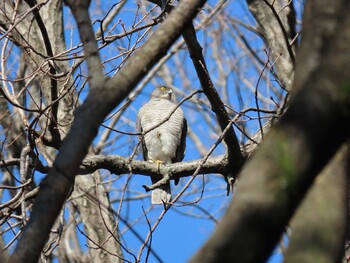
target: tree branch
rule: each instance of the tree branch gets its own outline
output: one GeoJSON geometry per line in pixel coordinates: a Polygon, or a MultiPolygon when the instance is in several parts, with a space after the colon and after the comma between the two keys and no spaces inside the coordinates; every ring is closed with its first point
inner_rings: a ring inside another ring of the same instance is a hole
{"type": "MultiPolygon", "coordinates": [[[[283,34],[283,35],[285,41],[285,45],[287,49],[289,55],[294,67],[295,63],[295,58],[294,53],[292,49],[292,47],[290,43],[291,40],[289,39],[292,38],[292,40],[294,36],[289,33],[294,32],[294,28],[290,28],[289,32],[287,32],[285,27],[281,19],[274,6],[274,3],[276,2],[270,3],[269,0],[264,0],[265,4],[270,8],[276,19],[278,23],[283,34]]],[[[293,8],[292,4],[291,7],[292,8],[293,8]]]]}
{"type": "MultiPolygon", "coordinates": [[[[51,110],[52,115],[52,119],[50,120],[49,127],[53,142],[56,147],[60,147],[59,146],[61,142],[61,137],[58,128],[58,110],[59,104],[57,86],[57,80],[51,76],[50,81],[51,88],[51,92],[52,112],[51,110]]],[[[50,58],[54,57],[54,56],[50,39],[44,23],[41,17],[38,9],[33,9],[33,14],[36,20],[42,36],[47,55],[50,58]]],[[[53,61],[49,61],[49,71],[51,75],[55,75],[57,73],[53,61]]],[[[24,0],[31,8],[34,8],[36,4],[34,0],[24,0]]]]}
{"type": "Polygon", "coordinates": [[[290,44],[294,37],[295,31],[294,24],[288,22],[294,20],[290,17],[295,14],[292,4],[282,10],[282,7],[280,1],[276,1],[266,0],[262,1],[258,0],[247,0],[249,10],[257,21],[260,27],[260,31],[263,35],[266,45],[271,51],[271,57],[279,80],[283,88],[290,91],[293,79],[294,67],[293,62],[295,49],[293,50],[290,44]],[[276,7],[277,7],[283,11],[276,14],[276,7]],[[271,1],[273,4],[268,5],[271,1]]]}
{"type": "Polygon", "coordinates": [[[284,262],[301,262],[305,263],[310,262],[340,262],[343,256],[347,229],[348,215],[348,182],[349,172],[348,168],[349,160],[349,145],[344,144],[339,150],[335,156],[317,178],[312,187],[305,197],[292,220],[290,225],[291,231],[290,239],[284,262]]]}
{"type": "Polygon", "coordinates": [[[80,1],[70,0],[66,0],[65,2],[71,9],[78,26],[80,37],[83,43],[84,47],[84,56],[87,62],[88,69],[89,75],[89,80],[90,88],[97,89],[101,88],[105,81],[105,77],[103,73],[103,70],[99,55],[99,51],[93,30],[91,21],[88,10],[89,5],[90,1],[86,1],[78,0],[80,1]],[[93,72],[95,74],[90,74],[93,72]]]}
{"type": "MultiPolygon", "coordinates": [[[[134,174],[138,174],[144,176],[153,176],[161,178],[167,174],[171,174],[171,180],[173,180],[185,177],[191,176],[201,164],[202,159],[195,160],[187,162],[182,162],[158,166],[157,164],[138,160],[131,160],[125,157],[117,155],[90,155],[85,158],[79,168],[78,175],[85,175],[93,173],[98,170],[103,169],[107,170],[116,175],[127,174],[131,172],[134,174]]],[[[216,173],[224,175],[231,171],[230,169],[230,165],[227,158],[224,155],[208,158],[201,168],[198,172],[200,174],[207,174],[216,173]]],[[[20,158],[12,158],[14,159],[2,160],[0,162],[0,168],[12,166],[19,166],[20,162],[20,158]]],[[[32,168],[43,173],[48,173],[51,167],[47,167],[38,162],[29,166],[32,168]]]]}
{"type": "MultiPolygon", "coordinates": [[[[158,170],[158,165],[150,162],[135,160],[116,155],[97,155],[93,156],[89,156],[83,160],[79,170],[79,174],[89,174],[99,169],[105,169],[116,175],[130,173],[148,176],[157,176],[161,179],[163,175],[170,174],[172,180],[192,175],[200,164],[202,160],[201,159],[188,162],[183,162],[166,165],[161,165],[158,170]]],[[[204,174],[215,173],[226,174],[229,170],[229,164],[224,155],[223,156],[213,157],[208,159],[200,170],[199,172],[204,174]]]]}
{"type": "MultiPolygon", "coordinates": [[[[185,41],[195,68],[203,90],[207,97],[211,105],[213,111],[216,115],[219,125],[222,131],[226,128],[230,121],[229,115],[228,114],[223,103],[220,98],[210,78],[202,52],[202,48],[197,40],[194,27],[192,23],[187,24],[187,28],[182,35],[185,41]]],[[[228,157],[230,164],[231,164],[233,173],[237,173],[241,167],[243,163],[244,159],[240,149],[239,142],[234,130],[232,125],[224,137],[224,141],[227,145],[228,157]]]]}

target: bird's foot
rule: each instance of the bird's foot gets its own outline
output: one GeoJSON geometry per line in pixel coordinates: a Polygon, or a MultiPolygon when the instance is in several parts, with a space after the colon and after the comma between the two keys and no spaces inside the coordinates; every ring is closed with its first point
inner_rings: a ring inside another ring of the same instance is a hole
{"type": "Polygon", "coordinates": [[[157,165],[157,170],[159,174],[160,172],[160,165],[164,163],[164,162],[160,160],[156,160],[155,162],[157,165]]]}

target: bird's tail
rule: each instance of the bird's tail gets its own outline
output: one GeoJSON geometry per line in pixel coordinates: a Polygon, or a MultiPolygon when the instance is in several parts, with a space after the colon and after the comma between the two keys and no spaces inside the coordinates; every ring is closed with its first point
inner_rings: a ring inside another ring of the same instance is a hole
{"type": "Polygon", "coordinates": [[[160,204],[169,203],[171,200],[171,193],[170,182],[165,183],[167,184],[162,185],[158,188],[152,191],[151,195],[152,195],[151,199],[151,203],[154,204],[160,204]]]}

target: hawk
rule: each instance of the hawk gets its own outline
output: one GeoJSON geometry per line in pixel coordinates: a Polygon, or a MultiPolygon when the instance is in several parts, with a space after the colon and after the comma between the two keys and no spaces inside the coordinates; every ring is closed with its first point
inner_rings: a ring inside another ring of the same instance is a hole
{"type": "MultiPolygon", "coordinates": [[[[156,88],[155,88],[151,95],[150,101],[141,107],[137,115],[137,128],[139,133],[146,132],[141,138],[142,151],[144,160],[155,163],[159,166],[161,164],[169,164],[182,161],[184,157],[186,145],[187,123],[182,110],[174,103],[171,100],[173,90],[169,87],[161,86],[156,88]]],[[[170,182],[167,183],[152,191],[152,196],[151,200],[152,204],[161,204],[170,202],[171,196],[170,182]]],[[[153,184],[157,182],[159,179],[151,177],[153,184]]],[[[178,182],[178,178],[175,182],[175,186],[178,182]]]]}

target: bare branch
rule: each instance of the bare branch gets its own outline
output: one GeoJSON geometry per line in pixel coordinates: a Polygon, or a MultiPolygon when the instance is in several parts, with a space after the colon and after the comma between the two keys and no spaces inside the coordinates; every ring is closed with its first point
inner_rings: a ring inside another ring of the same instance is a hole
{"type": "Polygon", "coordinates": [[[271,58],[275,63],[276,72],[282,87],[289,91],[293,80],[294,67],[293,65],[295,49],[294,51],[290,45],[295,36],[295,30],[294,28],[295,24],[288,22],[294,19],[288,19],[288,15],[295,16],[295,13],[292,4],[290,5],[277,15],[276,10],[282,10],[281,1],[276,1],[266,0],[262,1],[258,0],[247,0],[250,12],[253,14],[259,25],[265,41],[268,48],[271,49],[271,58]]]}
{"type": "MultiPolygon", "coordinates": [[[[158,172],[158,166],[154,163],[136,160],[131,160],[122,156],[112,155],[108,156],[102,155],[97,155],[93,156],[89,156],[83,160],[82,164],[79,170],[79,174],[89,174],[99,169],[105,169],[117,175],[129,173],[131,167],[133,174],[139,174],[147,176],[158,176],[162,179],[162,175],[171,174],[171,179],[175,179],[192,175],[196,171],[202,160],[197,160],[189,162],[183,162],[160,166],[158,172]]],[[[198,172],[199,173],[207,174],[212,173],[219,173],[224,174],[228,172],[229,165],[224,156],[220,156],[214,157],[208,159],[198,172]]]]}
{"type": "MultiPolygon", "coordinates": [[[[193,24],[189,24],[187,29],[183,34],[186,43],[190,53],[191,58],[196,69],[197,74],[202,86],[203,90],[207,97],[210,102],[212,109],[215,113],[219,124],[222,131],[226,128],[229,123],[229,117],[224,105],[219,96],[210,78],[202,52],[202,48],[197,40],[193,24]]],[[[237,172],[241,167],[243,163],[243,156],[240,150],[239,142],[232,126],[231,126],[224,138],[224,140],[227,146],[229,160],[232,165],[233,172],[237,172]]]]}
{"type": "Polygon", "coordinates": [[[102,66],[99,55],[99,52],[92,27],[88,9],[90,1],[86,1],[78,0],[80,1],[69,0],[65,1],[72,11],[77,23],[80,35],[81,40],[84,46],[84,54],[87,62],[88,68],[90,75],[89,82],[92,89],[100,88],[100,86],[104,84],[105,78],[102,70],[102,66]]]}

